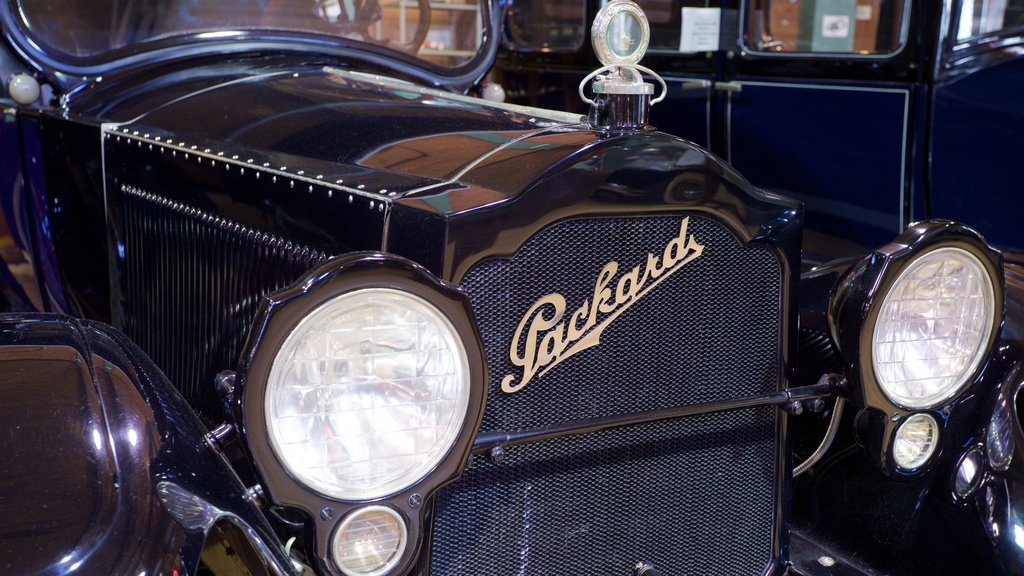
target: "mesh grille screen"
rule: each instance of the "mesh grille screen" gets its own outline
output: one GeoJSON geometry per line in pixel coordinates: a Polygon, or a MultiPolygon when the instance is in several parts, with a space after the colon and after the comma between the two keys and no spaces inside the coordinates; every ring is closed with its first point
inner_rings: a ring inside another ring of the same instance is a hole
{"type": "Polygon", "coordinates": [[[316,264],[326,259],[326,254],[244,227],[132,187],[124,187],[122,205],[124,216],[122,274],[124,317],[122,330],[148,354],[192,405],[199,407],[215,418],[219,417],[213,379],[217,372],[235,367],[262,296],[292,283],[316,264]]]}
{"type": "Polygon", "coordinates": [[[591,574],[627,576],[638,561],[649,561],[665,575],[702,574],[760,576],[771,558],[774,476],[774,408],[760,408],[717,414],[510,448],[500,466],[478,457],[455,486],[440,493],[432,545],[432,575],[506,576],[510,574],[549,575],[591,574]]]}
{"type": "MultiPolygon", "coordinates": [[[[636,561],[651,561],[665,573],[760,574],[771,557],[776,457],[774,408],[725,413],[508,449],[510,459],[500,466],[476,461],[462,478],[439,493],[436,511],[431,562],[433,574],[539,574],[562,573],[625,574],[636,561]]],[[[702,255],[673,274],[618,317],[602,334],[599,345],[574,355],[512,395],[500,391],[502,378],[522,373],[509,359],[511,340],[524,313],[541,297],[556,291],[566,297],[567,315],[592,298],[599,272],[610,260],[620,263],[611,287],[634,266],[646,264],[649,252],[658,255],[680,231],[681,216],[574,220],[554,225],[530,240],[513,259],[486,261],[471,269],[461,283],[471,299],[488,356],[490,384],[482,431],[516,431],[575,420],[632,413],[775,391],[780,383],[781,267],[773,251],[761,245],[741,246],[727,229],[704,217],[689,216],[688,230],[704,248],[702,255]]]]}

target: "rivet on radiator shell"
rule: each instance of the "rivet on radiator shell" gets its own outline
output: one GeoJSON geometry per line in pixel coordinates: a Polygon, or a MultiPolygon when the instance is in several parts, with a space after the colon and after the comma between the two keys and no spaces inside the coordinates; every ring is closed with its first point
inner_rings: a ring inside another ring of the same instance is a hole
{"type": "Polygon", "coordinates": [[[489,451],[488,456],[490,460],[493,464],[502,464],[505,458],[505,452],[501,446],[495,446],[489,451]]]}
{"type": "Polygon", "coordinates": [[[418,508],[422,503],[422,495],[418,493],[414,493],[409,497],[408,501],[410,506],[414,508],[418,508]]]}

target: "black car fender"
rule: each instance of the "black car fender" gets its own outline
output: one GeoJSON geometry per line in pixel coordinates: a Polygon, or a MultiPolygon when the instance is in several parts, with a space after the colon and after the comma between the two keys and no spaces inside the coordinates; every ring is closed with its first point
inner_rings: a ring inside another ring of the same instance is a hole
{"type": "Polygon", "coordinates": [[[205,428],[162,374],[138,348],[110,326],[59,315],[0,315],[0,463],[0,571],[14,574],[194,574],[198,568],[203,545],[214,526],[230,525],[240,530],[251,545],[258,573],[287,574],[294,570],[280,542],[223,456],[207,442],[205,428]]]}

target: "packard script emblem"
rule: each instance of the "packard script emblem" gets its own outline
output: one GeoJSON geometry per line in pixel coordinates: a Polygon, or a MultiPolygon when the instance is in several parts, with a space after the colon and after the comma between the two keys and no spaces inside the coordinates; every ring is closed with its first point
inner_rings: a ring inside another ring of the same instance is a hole
{"type": "Polygon", "coordinates": [[[522,369],[522,376],[508,375],[502,379],[501,388],[504,393],[514,393],[522,389],[535,377],[540,377],[556,366],[579,352],[599,345],[602,332],[624,312],[670,276],[687,264],[700,257],[704,246],[698,243],[692,234],[687,236],[688,218],[681,220],[679,235],[667,243],[660,258],[649,252],[645,266],[638,265],[615,280],[620,265],[613,261],[606,264],[597,276],[592,299],[586,300],[565,321],[567,305],[565,297],[556,292],[542,297],[529,308],[516,329],[509,351],[511,362],[522,369]]]}

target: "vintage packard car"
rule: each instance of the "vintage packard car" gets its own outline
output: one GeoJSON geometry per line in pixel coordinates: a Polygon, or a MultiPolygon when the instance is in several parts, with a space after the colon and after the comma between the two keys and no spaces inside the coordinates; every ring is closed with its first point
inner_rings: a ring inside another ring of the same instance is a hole
{"type": "Polygon", "coordinates": [[[9,574],[106,574],[531,575],[992,574],[1024,570],[1024,439],[1020,422],[1022,269],[967,226],[948,220],[922,221],[858,257],[802,270],[802,204],[753,186],[723,160],[688,141],[650,128],[649,108],[669,93],[657,73],[639,64],[650,40],[650,22],[636,3],[614,0],[595,15],[590,34],[600,67],[575,79],[587,116],[472,98],[497,54],[499,7],[470,0],[256,0],[54,1],[4,0],[0,145],[0,295],[0,521],[0,569],[9,574]]]}

